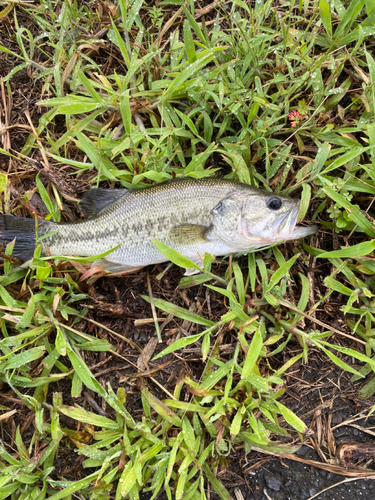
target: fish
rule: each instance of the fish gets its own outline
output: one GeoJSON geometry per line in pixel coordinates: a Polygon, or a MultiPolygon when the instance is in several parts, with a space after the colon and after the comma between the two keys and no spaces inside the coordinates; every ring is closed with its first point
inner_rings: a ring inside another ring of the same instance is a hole
{"type": "MultiPolygon", "coordinates": [[[[48,220],[37,221],[37,238],[35,220],[8,215],[0,215],[0,242],[7,243],[16,240],[12,255],[26,262],[33,258],[37,241],[42,244],[42,256],[59,256],[92,257],[114,250],[104,257],[93,262],[92,266],[100,266],[112,273],[118,273],[168,261],[167,257],[155,247],[154,240],[158,240],[177,251],[202,268],[205,252],[215,257],[236,253],[243,253],[278,243],[305,237],[318,231],[316,226],[301,227],[297,225],[300,200],[268,192],[236,181],[219,178],[180,178],[139,189],[110,189],[92,188],[85,193],[80,203],[89,218],[69,223],[58,223],[48,220]]],[[[193,274],[197,270],[187,269],[185,274],[193,274]]]]}

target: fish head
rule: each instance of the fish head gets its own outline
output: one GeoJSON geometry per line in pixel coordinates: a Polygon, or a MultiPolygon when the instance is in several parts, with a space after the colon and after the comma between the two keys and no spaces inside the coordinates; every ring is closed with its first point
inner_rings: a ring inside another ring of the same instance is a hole
{"type": "Polygon", "coordinates": [[[316,226],[310,227],[304,227],[296,226],[299,209],[300,201],[284,196],[274,194],[252,188],[245,191],[231,193],[212,210],[213,226],[218,237],[224,242],[238,251],[265,246],[288,240],[299,238],[313,233],[317,230],[316,226]]]}

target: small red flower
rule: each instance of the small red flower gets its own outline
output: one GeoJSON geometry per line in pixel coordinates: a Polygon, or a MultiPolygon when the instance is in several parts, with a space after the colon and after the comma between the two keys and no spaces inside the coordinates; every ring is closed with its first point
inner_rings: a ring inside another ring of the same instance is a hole
{"type": "Polygon", "coordinates": [[[294,128],[298,125],[299,122],[306,119],[307,117],[307,115],[302,114],[297,110],[293,110],[289,113],[288,117],[291,123],[291,127],[294,128]]]}

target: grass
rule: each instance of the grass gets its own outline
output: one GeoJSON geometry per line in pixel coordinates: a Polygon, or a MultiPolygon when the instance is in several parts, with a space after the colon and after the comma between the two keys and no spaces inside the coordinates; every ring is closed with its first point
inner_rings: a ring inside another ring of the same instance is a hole
{"type": "MultiPolygon", "coordinates": [[[[38,97],[41,114],[37,122],[29,120],[31,132],[21,150],[12,149],[6,139],[10,129],[3,129],[1,154],[21,160],[28,169],[25,157],[36,157],[54,166],[55,181],[46,185],[38,175],[34,183],[45,205],[48,219],[60,220],[64,201],[73,199],[70,183],[84,178],[87,185],[138,187],[180,176],[207,177],[220,170],[226,177],[271,190],[302,197],[300,216],[320,222],[321,234],[309,242],[249,254],[247,260],[229,260],[219,276],[207,255],[203,274],[181,279],[181,290],[201,284],[225,303],[227,311],[215,319],[155,296],[152,301],[158,310],[196,325],[196,333],[181,337],[156,354],[154,361],[196,343],[205,366],[198,380],[188,375],[178,380],[172,393],[155,396],[145,378],[141,386],[142,418],[131,413],[124,388],[102,387],[85,362],[85,352],[117,354],[108,341],[75,328],[88,315],[87,298],[78,281],[80,269],[36,256],[29,268],[21,269],[5,258],[0,283],[1,340],[0,379],[36,420],[32,433],[22,433],[19,421],[13,438],[0,444],[0,499],[124,498],[137,499],[141,490],[153,492],[153,499],[163,488],[170,499],[205,499],[208,487],[224,500],[231,496],[215,473],[238,446],[276,453],[293,453],[299,445],[290,438],[306,431],[306,424],[280,401],[285,390],[283,374],[294,365],[307,362],[312,348],[319,350],[340,368],[353,374],[353,381],[374,372],[374,263],[375,233],[372,204],[375,191],[375,63],[374,58],[375,2],[306,1],[278,3],[267,1],[203,4],[170,0],[148,5],[142,0],[95,4],[43,0],[38,4],[10,2],[0,12],[0,17],[12,22],[13,38],[8,47],[0,46],[0,57],[12,57],[14,66],[2,80],[3,95],[13,96],[17,74],[28,71],[40,90],[38,97]],[[88,390],[106,402],[109,415],[66,404],[55,383],[62,381],[75,399],[88,390]],[[56,457],[73,449],[84,457],[82,478],[74,480],[56,471],[56,457]],[[331,297],[339,298],[348,328],[347,333],[329,325],[319,311],[331,297]],[[228,331],[236,340],[231,355],[221,356],[219,349],[228,331]],[[280,352],[288,353],[286,362],[276,362],[280,352]],[[322,268],[326,273],[322,279],[313,272],[322,268]],[[293,342],[294,356],[286,351],[293,342]]],[[[4,210],[17,214],[20,208],[6,184],[15,176],[10,172],[0,174],[4,210]]],[[[367,398],[375,392],[373,377],[360,389],[367,398]]],[[[13,418],[12,403],[2,407],[2,419],[13,418]]],[[[185,266],[182,257],[163,247],[173,262],[185,266]]],[[[24,207],[31,198],[30,188],[24,188],[24,207]]],[[[146,370],[155,365],[146,359],[146,370]]],[[[4,252],[11,256],[10,244],[4,252]]]]}

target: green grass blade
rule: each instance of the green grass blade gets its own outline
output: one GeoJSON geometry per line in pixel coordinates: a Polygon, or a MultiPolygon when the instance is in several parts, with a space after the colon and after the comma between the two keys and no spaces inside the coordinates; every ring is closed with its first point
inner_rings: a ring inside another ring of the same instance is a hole
{"type": "Polygon", "coordinates": [[[299,432],[306,432],[307,428],[304,422],[296,415],[284,405],[277,401],[274,401],[281,412],[284,418],[287,422],[290,425],[294,428],[299,432]]]}
{"type": "Polygon", "coordinates": [[[84,423],[96,426],[107,429],[120,430],[118,424],[114,421],[110,419],[85,410],[83,408],[67,406],[58,406],[58,410],[65,415],[69,417],[84,423]]]}
{"type": "Polygon", "coordinates": [[[169,260],[180,267],[187,269],[192,269],[196,270],[201,271],[200,267],[189,259],[170,247],[166,245],[162,242],[155,239],[152,240],[154,244],[163,255],[169,260]]]}
{"type": "Polygon", "coordinates": [[[246,357],[242,371],[241,378],[246,380],[252,371],[255,365],[258,360],[263,344],[262,334],[258,328],[254,334],[254,335],[252,340],[248,351],[246,357]]]}
{"type": "Polygon", "coordinates": [[[330,37],[332,37],[332,33],[331,14],[331,7],[330,2],[327,1],[329,0],[320,0],[319,4],[321,17],[323,24],[324,27],[327,33],[330,37]]]}
{"type": "MultiPolygon", "coordinates": [[[[156,307],[168,313],[178,317],[201,325],[208,326],[216,326],[214,322],[202,317],[197,314],[187,310],[179,306],[170,303],[161,299],[154,298],[154,303],[156,307]]],[[[141,297],[148,302],[150,301],[149,297],[145,296],[141,297]]]]}
{"type": "Polygon", "coordinates": [[[364,256],[370,254],[374,251],[375,247],[375,240],[370,240],[347,248],[343,248],[339,250],[328,252],[323,252],[316,257],[320,258],[355,258],[364,256]]]}
{"type": "Polygon", "coordinates": [[[195,62],[197,57],[196,55],[194,43],[189,23],[186,20],[183,26],[185,50],[189,63],[193,63],[195,62]]]}

